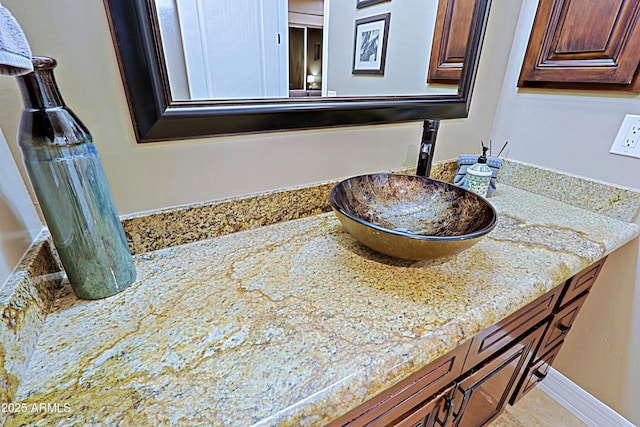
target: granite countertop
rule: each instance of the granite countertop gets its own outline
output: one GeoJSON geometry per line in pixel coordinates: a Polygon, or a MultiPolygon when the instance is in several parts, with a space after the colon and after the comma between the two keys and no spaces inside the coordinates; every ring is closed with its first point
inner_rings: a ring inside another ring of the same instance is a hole
{"type": "MultiPolygon", "coordinates": [[[[432,361],[638,236],[638,225],[631,223],[637,214],[640,193],[580,179],[587,199],[572,204],[571,196],[562,201],[536,193],[517,177],[520,164],[514,163],[491,200],[499,214],[498,226],[485,239],[459,255],[434,261],[404,261],[380,255],[365,248],[344,231],[332,212],[311,212],[307,215],[206,238],[195,238],[163,248],[134,250],[139,279],[124,292],[100,301],[79,301],[65,283],[53,287],[49,305],[39,327],[37,342],[21,364],[11,364],[12,356],[5,346],[5,372],[22,370],[13,382],[12,405],[4,425],[232,425],[324,425],[432,361]]],[[[127,232],[133,242],[153,233],[135,222],[146,216],[131,218],[127,232]]],[[[163,211],[157,214],[174,216],[176,211],[163,211]]]]}

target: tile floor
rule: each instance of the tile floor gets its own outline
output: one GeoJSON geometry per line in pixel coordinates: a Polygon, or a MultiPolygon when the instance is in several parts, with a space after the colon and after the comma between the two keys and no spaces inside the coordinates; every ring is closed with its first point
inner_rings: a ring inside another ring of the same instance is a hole
{"type": "Polygon", "coordinates": [[[489,425],[489,427],[585,427],[586,425],[545,393],[537,389],[533,389],[514,406],[507,406],[506,411],[489,425]]]}

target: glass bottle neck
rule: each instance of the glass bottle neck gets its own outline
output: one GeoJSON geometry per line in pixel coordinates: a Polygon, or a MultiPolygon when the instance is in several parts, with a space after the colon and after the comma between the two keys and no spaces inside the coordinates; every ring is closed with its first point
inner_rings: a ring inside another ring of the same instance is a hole
{"type": "Polygon", "coordinates": [[[17,78],[22,96],[25,109],[43,109],[64,106],[64,102],[55,81],[53,71],[57,63],[55,59],[44,57],[34,57],[32,61],[34,66],[34,71],[25,75],[20,76],[17,78]]]}

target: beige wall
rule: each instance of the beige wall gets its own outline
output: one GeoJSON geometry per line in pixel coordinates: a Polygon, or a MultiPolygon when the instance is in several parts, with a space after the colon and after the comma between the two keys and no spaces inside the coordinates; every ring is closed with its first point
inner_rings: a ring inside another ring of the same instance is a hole
{"type": "Polygon", "coordinates": [[[21,175],[15,163],[9,150],[9,146],[11,142],[7,142],[0,126],[0,289],[3,284],[35,238],[42,229],[42,225],[30,197],[21,175]]]}
{"type": "MultiPolygon", "coordinates": [[[[640,160],[608,154],[610,147],[625,114],[640,114],[640,95],[614,92],[543,90],[517,89],[516,83],[538,0],[524,0],[498,108],[491,135],[494,141],[509,140],[508,157],[640,189],[640,160]]],[[[578,317],[572,332],[557,359],[557,369],[597,398],[616,410],[636,425],[640,425],[640,406],[636,403],[640,389],[640,279],[638,275],[638,241],[636,240],[610,256],[590,297],[578,317]]]]}

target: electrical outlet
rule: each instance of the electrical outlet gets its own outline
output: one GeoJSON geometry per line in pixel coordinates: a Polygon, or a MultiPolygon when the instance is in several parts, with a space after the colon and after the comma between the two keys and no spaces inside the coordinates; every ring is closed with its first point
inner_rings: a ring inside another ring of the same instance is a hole
{"type": "Polygon", "coordinates": [[[633,157],[640,158],[640,115],[634,115],[626,114],[611,148],[609,153],[633,157]]]}

